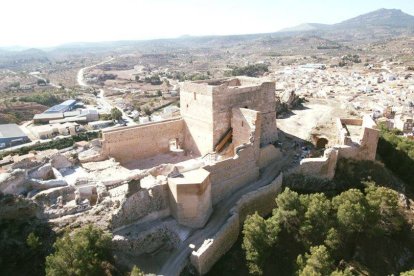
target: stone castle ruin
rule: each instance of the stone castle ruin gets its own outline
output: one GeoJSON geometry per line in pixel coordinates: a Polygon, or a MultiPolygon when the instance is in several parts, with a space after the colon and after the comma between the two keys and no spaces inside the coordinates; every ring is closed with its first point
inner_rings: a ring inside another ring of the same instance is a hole
{"type": "Polygon", "coordinates": [[[336,121],[338,137],[336,145],[325,150],[323,157],[317,158],[308,158],[301,160],[300,166],[294,169],[294,172],[319,177],[332,179],[334,176],[337,162],[340,158],[360,160],[367,160],[374,161],[379,137],[379,131],[376,124],[370,116],[366,115],[361,119],[351,119],[337,118],[336,121]]]}
{"type": "Polygon", "coordinates": [[[277,140],[275,105],[275,84],[271,82],[260,82],[251,78],[233,78],[235,79],[192,82],[182,84],[180,99],[181,117],[165,121],[107,131],[103,132],[101,155],[105,158],[113,158],[130,169],[146,169],[163,164],[174,164],[174,170],[165,176],[168,183],[171,213],[181,225],[193,227],[203,227],[209,216],[215,203],[246,184],[259,179],[259,169],[278,156],[278,150],[271,144],[277,140]]]}

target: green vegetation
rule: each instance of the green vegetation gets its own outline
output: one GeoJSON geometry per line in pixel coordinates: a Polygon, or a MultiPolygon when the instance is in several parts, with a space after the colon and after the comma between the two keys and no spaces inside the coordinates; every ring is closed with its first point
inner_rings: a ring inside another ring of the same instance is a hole
{"type": "Polygon", "coordinates": [[[111,116],[112,120],[114,120],[118,121],[122,119],[122,112],[117,108],[115,107],[111,109],[111,116]]]}
{"type": "MultiPolygon", "coordinates": [[[[161,85],[162,83],[162,82],[159,75],[157,74],[156,74],[149,77],[145,77],[144,82],[146,83],[150,83],[152,85],[161,85]]],[[[138,81],[136,77],[136,80],[137,82],[140,82],[140,80],[138,76],[138,81]]]]}
{"type": "Polygon", "coordinates": [[[140,270],[137,266],[134,266],[130,274],[130,276],[143,276],[146,274],[140,270]]]}
{"type": "Polygon", "coordinates": [[[33,102],[44,105],[48,106],[52,106],[60,103],[65,100],[63,98],[53,93],[38,93],[28,96],[20,97],[19,100],[23,102],[33,102]]]}
{"type": "Polygon", "coordinates": [[[72,136],[54,140],[46,143],[37,144],[30,146],[22,147],[18,149],[13,151],[9,151],[2,154],[0,154],[0,158],[1,158],[7,155],[11,155],[15,154],[22,155],[26,154],[33,150],[40,151],[50,149],[62,149],[67,148],[73,146],[75,142],[84,141],[89,141],[97,138],[100,136],[100,132],[84,132],[86,133],[81,133],[72,136]]]}
{"type": "Polygon", "coordinates": [[[276,199],[277,208],[274,209],[271,217],[264,219],[256,214],[249,216],[245,222],[243,232],[243,247],[245,251],[248,268],[251,274],[260,275],[265,274],[270,275],[271,271],[275,271],[274,256],[283,251],[287,254],[276,266],[290,268],[289,274],[294,272],[299,275],[349,275],[347,263],[364,261],[356,259],[358,255],[365,256],[372,249],[363,247],[368,241],[375,242],[384,238],[390,238],[394,235],[401,234],[405,222],[398,205],[398,194],[392,190],[369,183],[363,191],[351,189],[331,198],[321,193],[307,194],[299,194],[287,188],[276,199]],[[286,247],[286,239],[290,245],[286,247]]]}
{"type": "Polygon", "coordinates": [[[391,170],[407,184],[407,191],[414,193],[414,180],[413,176],[414,166],[414,141],[402,136],[399,136],[400,133],[397,131],[391,131],[386,129],[385,127],[381,126],[381,134],[378,145],[378,153],[381,157],[386,166],[391,170]]]}
{"type": "Polygon", "coordinates": [[[61,90],[56,89],[55,91],[47,91],[39,92],[31,93],[33,94],[27,96],[19,97],[19,101],[24,102],[34,102],[43,105],[48,106],[52,106],[60,103],[66,100],[71,98],[75,98],[78,94],[78,92],[74,91],[67,91],[60,89],[61,90]]]}
{"type": "Polygon", "coordinates": [[[255,65],[250,65],[242,67],[234,67],[230,68],[232,69],[228,74],[228,76],[241,76],[258,77],[269,71],[268,69],[268,65],[264,64],[253,64],[255,65]]]}
{"type": "Polygon", "coordinates": [[[68,231],[60,238],[57,239],[54,245],[55,252],[46,258],[46,275],[55,276],[77,275],[81,276],[86,275],[112,275],[112,273],[115,269],[113,265],[113,258],[111,252],[111,236],[103,232],[103,230],[95,228],[90,225],[89,226],[79,229],[72,233],[68,231]]]}

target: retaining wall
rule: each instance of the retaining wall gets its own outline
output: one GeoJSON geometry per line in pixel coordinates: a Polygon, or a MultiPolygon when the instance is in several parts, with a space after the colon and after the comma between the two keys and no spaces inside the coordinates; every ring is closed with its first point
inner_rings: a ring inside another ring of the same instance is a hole
{"type": "Polygon", "coordinates": [[[275,198],[282,188],[283,175],[281,173],[272,183],[253,192],[247,194],[242,197],[231,211],[231,216],[215,235],[210,239],[206,239],[202,246],[192,252],[190,259],[192,264],[201,275],[206,274],[211,268],[233,245],[236,241],[245,221],[246,217],[256,211],[263,216],[269,214],[275,206],[275,198]]]}

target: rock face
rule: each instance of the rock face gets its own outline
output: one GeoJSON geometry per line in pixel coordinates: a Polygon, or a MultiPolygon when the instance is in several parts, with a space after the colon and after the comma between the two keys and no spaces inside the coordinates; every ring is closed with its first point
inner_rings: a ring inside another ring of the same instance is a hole
{"type": "Polygon", "coordinates": [[[53,168],[60,169],[67,168],[73,166],[73,162],[67,157],[66,156],[59,153],[57,153],[51,157],[51,164],[53,168]]]}
{"type": "Polygon", "coordinates": [[[54,175],[52,166],[48,163],[44,165],[39,167],[40,168],[35,169],[30,172],[29,173],[29,177],[32,178],[43,180],[54,178],[54,175]]]}
{"type": "Polygon", "coordinates": [[[128,192],[121,201],[119,210],[112,215],[112,227],[115,228],[131,223],[152,213],[169,209],[168,198],[168,185],[165,177],[159,176],[156,178],[152,176],[147,176],[141,180],[141,188],[131,195],[132,187],[129,187],[128,192]]]}
{"type": "Polygon", "coordinates": [[[0,195],[0,220],[5,219],[22,219],[26,218],[39,217],[41,209],[37,204],[30,200],[26,199],[21,196],[7,195],[0,195]]]}
{"type": "Polygon", "coordinates": [[[24,193],[28,191],[30,185],[26,180],[26,174],[25,170],[19,169],[15,169],[17,170],[14,170],[10,173],[5,173],[0,175],[0,192],[4,193],[5,194],[20,194],[24,193]]]}
{"type": "Polygon", "coordinates": [[[302,103],[302,98],[296,95],[295,91],[293,90],[285,90],[277,95],[276,100],[276,113],[279,114],[286,112],[300,106],[299,105],[302,103]]]}

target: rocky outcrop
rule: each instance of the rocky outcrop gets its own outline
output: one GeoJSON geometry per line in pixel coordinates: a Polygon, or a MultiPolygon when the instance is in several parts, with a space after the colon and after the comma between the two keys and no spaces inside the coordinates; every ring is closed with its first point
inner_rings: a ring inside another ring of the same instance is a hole
{"type": "Polygon", "coordinates": [[[9,173],[2,173],[0,176],[0,192],[1,192],[5,194],[20,194],[24,193],[28,191],[30,187],[30,184],[27,180],[27,175],[25,170],[21,169],[16,169],[9,173]]]}
{"type": "Polygon", "coordinates": [[[302,98],[296,95],[295,90],[286,90],[284,91],[279,93],[276,97],[276,112],[277,114],[281,114],[289,111],[298,107],[302,104],[303,100],[302,98]]]}
{"type": "Polygon", "coordinates": [[[151,175],[141,179],[140,187],[129,187],[127,192],[120,202],[120,207],[112,216],[112,227],[117,228],[131,223],[150,214],[150,213],[159,211],[169,209],[168,190],[168,185],[165,177],[159,176],[156,178],[151,175]]]}
{"type": "Polygon", "coordinates": [[[74,160],[71,160],[66,156],[62,154],[58,153],[55,154],[51,156],[51,166],[59,170],[60,169],[71,167],[74,165],[74,160]]]}
{"type": "Polygon", "coordinates": [[[8,195],[4,195],[0,194],[0,219],[23,219],[36,217],[40,217],[41,213],[41,208],[36,203],[31,200],[23,198],[22,196],[8,195]]]}

